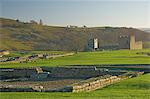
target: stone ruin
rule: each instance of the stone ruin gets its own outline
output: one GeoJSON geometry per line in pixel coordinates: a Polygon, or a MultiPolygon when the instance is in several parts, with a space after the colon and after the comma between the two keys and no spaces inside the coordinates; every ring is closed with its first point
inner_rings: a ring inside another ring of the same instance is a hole
{"type": "Polygon", "coordinates": [[[86,92],[98,89],[117,82],[121,80],[129,78],[138,76],[144,73],[145,72],[124,72],[118,71],[118,73],[110,71],[106,69],[99,69],[95,67],[88,67],[84,66],[86,67],[45,67],[39,68],[41,67],[31,68],[13,68],[15,69],[9,68],[2,68],[0,69],[1,83],[2,81],[5,85],[5,82],[9,82],[11,84],[9,85],[4,86],[2,85],[1,84],[0,89],[1,93],[3,91],[9,92],[13,91],[18,92],[18,91],[23,92],[83,92],[81,91],[86,92]],[[48,81],[52,81],[56,80],[56,81],[59,79],[83,79],[75,83],[63,86],[64,87],[54,88],[49,88],[43,89],[45,88],[37,83],[36,86],[30,86],[32,85],[24,86],[13,86],[12,87],[11,82],[18,81],[24,82],[25,81],[32,81],[30,82],[38,81],[43,81],[41,82],[48,81]],[[21,78],[27,78],[25,79],[19,79],[21,78]]]}
{"type": "Polygon", "coordinates": [[[132,32],[129,36],[125,35],[119,37],[119,48],[122,49],[131,49],[129,50],[136,49],[143,49],[143,46],[142,41],[136,41],[135,34],[133,33],[132,32]]]}

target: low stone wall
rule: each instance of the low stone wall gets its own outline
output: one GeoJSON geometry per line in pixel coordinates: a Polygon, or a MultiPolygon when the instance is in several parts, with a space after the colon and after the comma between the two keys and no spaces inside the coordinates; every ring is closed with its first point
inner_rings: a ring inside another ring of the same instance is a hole
{"type": "Polygon", "coordinates": [[[87,79],[93,77],[97,77],[109,74],[110,75],[120,75],[124,73],[125,72],[121,72],[117,71],[119,72],[114,72],[103,70],[98,69],[95,67],[88,67],[84,66],[86,67],[42,67],[43,71],[49,72],[50,73],[49,76],[51,78],[66,78],[64,79],[70,78],[85,79],[87,79]]]}
{"type": "Polygon", "coordinates": [[[87,92],[92,91],[97,89],[102,88],[106,86],[117,82],[121,80],[124,80],[125,79],[134,77],[144,74],[144,72],[130,72],[132,73],[127,73],[121,76],[114,76],[106,75],[101,77],[93,78],[89,79],[79,83],[74,84],[71,86],[72,92],[87,92]]]}
{"type": "Polygon", "coordinates": [[[53,89],[48,89],[46,90],[42,88],[44,87],[40,85],[27,87],[18,87],[20,88],[8,86],[6,87],[2,87],[0,88],[0,92],[87,92],[102,88],[108,85],[113,84],[121,80],[122,80],[138,76],[143,74],[145,72],[130,72],[123,75],[119,76],[114,76],[108,75],[92,78],[76,83],[73,84],[65,87],[53,89]]]}
{"type": "Polygon", "coordinates": [[[92,91],[97,89],[102,88],[106,86],[114,83],[121,80],[122,79],[116,76],[104,76],[102,77],[93,78],[86,80],[86,81],[75,84],[72,85],[72,92],[83,92],[81,91],[85,92],[92,91]]]}
{"type": "Polygon", "coordinates": [[[40,74],[38,73],[43,73],[43,70],[39,67],[35,67],[37,68],[0,68],[0,76],[1,78],[0,79],[7,78],[21,78],[24,77],[22,78],[27,77],[28,78],[32,76],[30,75],[40,74]]]}
{"type": "Polygon", "coordinates": [[[39,92],[37,91],[32,88],[0,88],[0,92],[39,92]]]}
{"type": "Polygon", "coordinates": [[[144,74],[144,72],[132,72],[130,73],[126,73],[123,75],[119,76],[115,76],[107,75],[94,78],[92,78],[82,81],[78,83],[73,84],[69,86],[59,89],[52,90],[50,91],[54,91],[57,92],[55,91],[64,92],[87,92],[102,88],[108,85],[113,84],[120,81],[121,80],[122,80],[138,76],[144,74]]]}
{"type": "Polygon", "coordinates": [[[44,58],[55,58],[60,57],[71,56],[75,54],[76,53],[71,52],[73,53],[68,53],[56,55],[49,55],[44,58]]]}

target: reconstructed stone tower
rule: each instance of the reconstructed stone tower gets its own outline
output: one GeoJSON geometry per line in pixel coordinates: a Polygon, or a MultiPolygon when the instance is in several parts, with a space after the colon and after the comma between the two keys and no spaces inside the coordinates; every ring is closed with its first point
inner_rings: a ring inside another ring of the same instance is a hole
{"type": "Polygon", "coordinates": [[[96,38],[95,37],[93,43],[94,41],[93,49],[94,47],[94,50],[98,49],[98,39],[96,38]]]}
{"type": "Polygon", "coordinates": [[[98,39],[96,38],[92,38],[94,39],[90,39],[88,42],[88,48],[90,51],[94,51],[98,49],[98,39]]]}
{"type": "Polygon", "coordinates": [[[122,35],[124,36],[120,36],[119,39],[119,49],[130,49],[130,37],[128,36],[122,35]]]}
{"type": "Polygon", "coordinates": [[[128,36],[124,35],[119,37],[119,48],[122,49],[131,49],[129,50],[136,49],[142,49],[143,48],[142,43],[142,41],[138,41],[136,42],[135,38],[135,34],[131,33],[133,34],[131,34],[128,36]]]}
{"type": "Polygon", "coordinates": [[[93,35],[91,33],[88,41],[88,50],[93,51],[97,50],[98,48],[98,39],[93,37],[93,35]]]}
{"type": "Polygon", "coordinates": [[[135,39],[135,35],[133,34],[131,34],[130,37],[130,49],[142,49],[143,48],[142,43],[142,41],[137,41],[136,43],[135,39]]]}

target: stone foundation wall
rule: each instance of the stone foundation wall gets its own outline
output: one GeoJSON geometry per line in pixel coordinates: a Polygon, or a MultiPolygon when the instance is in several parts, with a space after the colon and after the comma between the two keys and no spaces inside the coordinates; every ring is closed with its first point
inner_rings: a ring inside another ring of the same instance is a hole
{"type": "Polygon", "coordinates": [[[71,67],[73,68],[69,67],[70,68],[64,67],[42,67],[43,69],[43,71],[45,71],[49,72],[49,77],[52,78],[83,78],[87,79],[88,78],[101,76],[109,74],[110,75],[120,75],[124,72],[118,72],[120,71],[116,72],[112,72],[104,70],[97,69],[96,67],[79,67],[81,68],[77,67],[71,67]]]}
{"type": "Polygon", "coordinates": [[[31,69],[27,68],[23,69],[17,69],[7,68],[3,68],[5,69],[0,69],[0,76],[3,77],[9,78],[13,77],[13,78],[17,77],[21,78],[19,77],[29,77],[33,74],[36,74],[37,72],[37,70],[35,68],[31,69]]]}
{"type": "Polygon", "coordinates": [[[113,84],[120,81],[120,80],[124,80],[125,79],[134,77],[144,74],[144,72],[133,72],[131,73],[127,73],[123,75],[119,76],[113,76],[107,75],[95,78],[93,78],[77,83],[74,84],[70,86],[66,87],[62,89],[57,90],[57,91],[68,92],[68,91],[73,92],[87,92],[92,91],[97,89],[102,88],[108,85],[113,84]]]}
{"type": "Polygon", "coordinates": [[[31,89],[33,88],[0,88],[0,92],[36,92],[38,91],[31,89]]]}
{"type": "Polygon", "coordinates": [[[101,77],[89,79],[90,80],[80,83],[79,83],[72,85],[72,92],[83,92],[81,91],[85,92],[92,91],[97,89],[102,88],[106,86],[114,83],[121,80],[121,78],[116,76],[109,76],[107,77],[101,77]]]}
{"type": "Polygon", "coordinates": [[[85,78],[96,77],[101,75],[105,75],[106,73],[107,72],[103,72],[99,70],[95,70],[97,69],[93,67],[94,68],[84,68],[86,67],[82,68],[74,68],[76,67],[71,68],[59,67],[55,68],[43,68],[43,70],[45,70],[50,73],[49,76],[49,77],[54,78],[85,78]]]}
{"type": "Polygon", "coordinates": [[[18,88],[12,87],[6,86],[8,87],[2,87],[0,88],[0,92],[87,92],[102,88],[108,85],[113,84],[120,81],[121,80],[123,80],[129,78],[135,77],[143,74],[145,72],[130,72],[132,73],[127,73],[120,76],[114,76],[108,75],[97,77],[92,78],[76,83],[67,86],[62,88],[50,89],[45,90],[44,91],[43,86],[39,85],[31,87],[24,88],[22,87],[18,88]]]}

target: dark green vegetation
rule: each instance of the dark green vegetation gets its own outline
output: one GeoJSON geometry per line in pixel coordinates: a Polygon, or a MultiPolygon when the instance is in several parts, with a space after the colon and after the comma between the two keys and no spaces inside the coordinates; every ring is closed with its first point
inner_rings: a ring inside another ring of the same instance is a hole
{"type": "Polygon", "coordinates": [[[9,99],[13,97],[13,99],[47,99],[81,99],[149,99],[150,97],[150,74],[146,74],[141,76],[133,78],[132,78],[125,80],[122,81],[113,85],[108,86],[104,88],[95,91],[88,93],[90,92],[74,93],[41,93],[31,92],[33,93],[27,92],[8,92],[0,93],[0,95],[1,99],[9,99]]]}
{"type": "MultiPolygon", "coordinates": [[[[87,48],[87,44],[89,36],[90,38],[90,33],[92,33],[93,37],[95,37],[99,39],[99,46],[103,47],[104,46],[117,46],[118,44],[118,37],[121,35],[128,35],[131,33],[135,33],[137,40],[142,40],[143,42],[149,42],[150,38],[150,34],[140,30],[131,28],[126,28],[124,27],[120,28],[114,27],[116,28],[108,27],[102,27],[86,28],[88,27],[82,28],[77,28],[79,27],[73,28],[63,27],[49,26],[41,25],[34,23],[26,23],[10,19],[0,18],[0,24],[1,22],[0,31],[0,49],[15,50],[74,50],[85,51],[87,48]]],[[[148,47],[150,45],[147,45],[149,43],[146,43],[146,45],[144,43],[144,47],[148,47]]]]}
{"type": "Polygon", "coordinates": [[[0,67],[2,68],[11,67],[24,67],[41,66],[55,66],[72,65],[88,65],[111,64],[149,64],[150,62],[150,56],[149,56],[146,54],[138,54],[139,52],[143,52],[147,53],[150,52],[150,50],[148,49],[145,49],[141,50],[122,50],[110,51],[106,51],[88,52],[79,52],[79,53],[72,56],[61,57],[52,59],[40,59],[35,61],[37,62],[20,63],[0,63],[0,67]]]}

